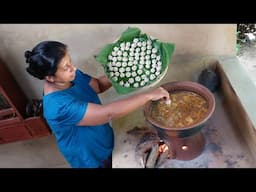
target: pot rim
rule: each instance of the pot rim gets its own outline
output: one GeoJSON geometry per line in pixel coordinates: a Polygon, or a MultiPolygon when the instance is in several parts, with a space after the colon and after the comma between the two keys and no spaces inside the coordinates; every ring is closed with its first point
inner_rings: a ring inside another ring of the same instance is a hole
{"type": "Polygon", "coordinates": [[[204,118],[204,119],[197,123],[189,126],[180,128],[176,127],[170,127],[164,126],[160,124],[150,116],[149,111],[151,105],[153,101],[150,101],[145,104],[143,109],[146,120],[148,121],[155,126],[159,127],[160,128],[168,130],[179,131],[191,129],[203,124],[211,117],[215,109],[215,98],[213,94],[209,89],[202,85],[196,82],[190,81],[174,81],[172,82],[167,83],[160,85],[160,86],[164,88],[169,92],[174,91],[180,91],[178,90],[185,91],[189,91],[198,94],[206,99],[209,106],[208,109],[207,113],[204,118]]]}

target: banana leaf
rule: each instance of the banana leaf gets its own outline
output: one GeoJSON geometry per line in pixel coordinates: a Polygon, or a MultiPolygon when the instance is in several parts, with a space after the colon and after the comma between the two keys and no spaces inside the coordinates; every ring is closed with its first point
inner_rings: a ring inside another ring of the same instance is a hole
{"type": "Polygon", "coordinates": [[[126,87],[122,86],[112,79],[109,74],[107,68],[108,60],[109,62],[108,57],[112,52],[114,47],[118,46],[123,42],[132,42],[134,38],[137,38],[141,40],[151,40],[153,44],[153,47],[157,48],[159,51],[161,56],[161,60],[162,64],[161,73],[157,78],[153,80],[148,82],[144,87],[149,85],[155,82],[159,79],[170,63],[171,59],[172,56],[175,49],[175,44],[166,42],[162,42],[157,39],[152,39],[149,35],[145,34],[142,34],[140,29],[135,27],[127,27],[129,28],[122,33],[120,38],[113,43],[108,44],[104,47],[101,50],[98,55],[95,56],[96,61],[97,61],[101,64],[103,68],[105,73],[108,77],[112,83],[113,86],[117,93],[122,94],[126,94],[139,89],[143,87],[134,88],[132,87],[126,87]]]}

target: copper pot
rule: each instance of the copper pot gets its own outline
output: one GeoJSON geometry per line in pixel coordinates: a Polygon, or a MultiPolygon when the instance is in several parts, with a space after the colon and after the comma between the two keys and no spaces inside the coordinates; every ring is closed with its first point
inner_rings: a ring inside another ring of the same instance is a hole
{"type": "Polygon", "coordinates": [[[202,128],[205,127],[206,123],[213,113],[215,109],[215,99],[213,94],[207,88],[200,84],[195,82],[187,81],[178,81],[174,82],[169,82],[160,86],[164,88],[169,92],[178,91],[188,91],[196,93],[205,98],[208,104],[208,108],[207,113],[204,118],[199,122],[190,126],[180,128],[174,127],[169,127],[162,125],[152,118],[150,114],[151,114],[152,102],[154,101],[147,102],[144,108],[144,115],[146,120],[149,125],[156,129],[159,136],[170,148],[170,155],[174,158],[184,160],[189,160],[194,158],[198,156],[202,151],[204,147],[205,143],[205,139],[201,131],[202,128]]]}

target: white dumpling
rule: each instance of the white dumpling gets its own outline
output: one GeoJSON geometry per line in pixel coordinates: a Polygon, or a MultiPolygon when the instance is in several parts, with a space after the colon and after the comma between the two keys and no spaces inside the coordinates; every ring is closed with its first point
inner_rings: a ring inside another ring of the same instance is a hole
{"type": "Polygon", "coordinates": [[[144,80],[146,84],[149,80],[147,77],[146,77],[144,80]]]}
{"type": "Polygon", "coordinates": [[[151,54],[151,50],[147,50],[146,52],[148,56],[149,55],[151,54]]]}
{"type": "Polygon", "coordinates": [[[146,49],[146,46],[142,46],[141,49],[142,51],[146,51],[147,47],[146,49]]]}
{"type": "Polygon", "coordinates": [[[142,65],[144,65],[145,61],[144,63],[144,60],[140,60],[139,63],[142,65]]]}
{"type": "Polygon", "coordinates": [[[132,62],[133,61],[129,61],[127,65],[130,66],[132,66],[134,61],[132,62]]]}
{"type": "Polygon", "coordinates": [[[139,57],[140,55],[141,54],[137,52],[134,54],[135,57],[139,57]]]}
{"type": "Polygon", "coordinates": [[[131,75],[133,76],[131,77],[136,77],[137,75],[137,74],[134,70],[131,75]]]}
{"type": "Polygon", "coordinates": [[[139,88],[139,84],[137,82],[133,84],[133,87],[137,88],[138,86],[139,88]]]}
{"type": "Polygon", "coordinates": [[[131,55],[131,57],[135,55],[134,52],[130,52],[129,55],[130,57],[131,55]]]}
{"type": "Polygon", "coordinates": [[[135,56],[135,60],[139,61],[140,59],[140,57],[139,56],[135,56]]]}
{"type": "Polygon", "coordinates": [[[152,49],[152,46],[151,45],[147,45],[147,49],[150,50],[152,49]]]}
{"type": "Polygon", "coordinates": [[[150,71],[146,70],[148,71],[145,71],[145,73],[147,76],[150,75],[150,71]]]}
{"type": "Polygon", "coordinates": [[[133,63],[135,65],[139,64],[138,63],[138,60],[134,60],[133,63]]]}
{"type": "Polygon", "coordinates": [[[119,76],[119,72],[117,70],[115,73],[116,78],[117,77],[119,76]]]}
{"type": "Polygon", "coordinates": [[[123,41],[120,45],[121,49],[123,47],[125,47],[125,43],[123,41]]]}
{"type": "Polygon", "coordinates": [[[133,61],[134,59],[134,57],[129,57],[128,59],[129,61],[133,61]]]}
{"type": "Polygon", "coordinates": [[[137,43],[132,43],[131,46],[133,48],[135,48],[137,45],[137,43]]]}
{"type": "Polygon", "coordinates": [[[124,85],[126,87],[130,87],[130,85],[127,81],[124,85]]]}
{"type": "Polygon", "coordinates": [[[118,81],[118,79],[115,75],[112,79],[114,80],[112,81],[116,81],[114,82],[118,81]]]}
{"type": "Polygon", "coordinates": [[[151,79],[149,80],[154,80],[156,78],[155,74],[151,74],[149,78],[151,79]]]}
{"type": "Polygon", "coordinates": [[[121,80],[119,83],[119,85],[123,86],[124,84],[125,83],[121,80]]]}
{"type": "Polygon", "coordinates": [[[139,41],[139,39],[138,38],[134,38],[133,41],[134,43],[138,43],[139,41]]]}
{"type": "Polygon", "coordinates": [[[157,49],[155,48],[153,48],[152,51],[152,53],[157,53],[157,49]]]}
{"type": "Polygon", "coordinates": [[[128,53],[127,52],[123,52],[123,57],[127,57],[128,55],[128,53]]]}
{"type": "Polygon", "coordinates": [[[125,75],[124,73],[120,73],[120,77],[122,78],[126,76],[125,75]]]}
{"type": "Polygon", "coordinates": [[[125,73],[125,68],[121,67],[119,68],[119,72],[123,73],[124,71],[125,73]]]}
{"type": "Polygon", "coordinates": [[[119,50],[117,53],[118,56],[121,56],[122,55],[122,51],[119,50]]]}
{"type": "Polygon", "coordinates": [[[140,69],[143,69],[144,67],[144,66],[140,64],[141,65],[138,65],[139,70],[140,69]]]}
{"type": "Polygon", "coordinates": [[[122,67],[126,67],[128,65],[127,62],[122,62],[122,67]]]}
{"type": "Polygon", "coordinates": [[[131,73],[130,72],[126,72],[125,76],[128,77],[132,76],[131,75],[131,73]]]}
{"type": "Polygon", "coordinates": [[[111,55],[109,55],[108,58],[110,60],[112,60],[113,56],[111,55]]]}
{"type": "Polygon", "coordinates": [[[140,76],[142,77],[140,78],[145,79],[146,77],[146,75],[144,74],[140,76]]]}
{"type": "Polygon", "coordinates": [[[144,86],[145,85],[145,81],[141,81],[140,84],[140,86],[144,86]]]}
{"type": "Polygon", "coordinates": [[[135,81],[139,82],[141,79],[141,77],[140,76],[136,76],[135,79],[135,81]]]}
{"type": "Polygon", "coordinates": [[[151,56],[152,59],[156,58],[156,54],[152,53],[151,56]]]}
{"type": "Polygon", "coordinates": [[[111,66],[109,66],[109,71],[113,71],[113,67],[111,66]]]}
{"type": "Polygon", "coordinates": [[[144,51],[140,52],[141,57],[142,56],[145,56],[146,55],[144,51]]]}
{"type": "Polygon", "coordinates": [[[159,54],[156,58],[157,61],[160,61],[161,58],[159,54]]]}
{"type": "Polygon", "coordinates": [[[143,72],[140,68],[137,72],[140,76],[143,72]]]}
{"type": "Polygon", "coordinates": [[[111,78],[112,77],[114,76],[114,72],[110,72],[109,74],[111,78]]]}
{"type": "Polygon", "coordinates": [[[150,60],[146,60],[145,64],[148,65],[152,64],[151,63],[151,61],[150,60]]]}
{"type": "Polygon", "coordinates": [[[134,83],[134,79],[133,78],[129,78],[128,81],[130,84],[134,83]]]}
{"type": "Polygon", "coordinates": [[[136,71],[137,67],[136,65],[133,65],[132,68],[133,71],[136,71]]]}
{"type": "Polygon", "coordinates": [[[128,41],[129,42],[126,42],[125,46],[128,47],[132,46],[130,45],[132,44],[128,41]]]}
{"type": "Polygon", "coordinates": [[[128,59],[127,57],[123,57],[122,60],[123,61],[125,62],[129,60],[128,59]]]}
{"type": "Polygon", "coordinates": [[[144,66],[148,69],[150,69],[150,65],[145,64],[147,65],[144,66]]]}

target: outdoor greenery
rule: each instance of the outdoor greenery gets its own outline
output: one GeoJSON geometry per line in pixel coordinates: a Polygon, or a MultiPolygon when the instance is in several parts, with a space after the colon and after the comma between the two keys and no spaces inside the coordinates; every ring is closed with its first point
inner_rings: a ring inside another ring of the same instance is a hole
{"type": "Polygon", "coordinates": [[[237,24],[237,42],[236,46],[237,50],[237,54],[239,54],[242,47],[245,46],[255,46],[256,29],[256,25],[254,24],[237,24]]]}

